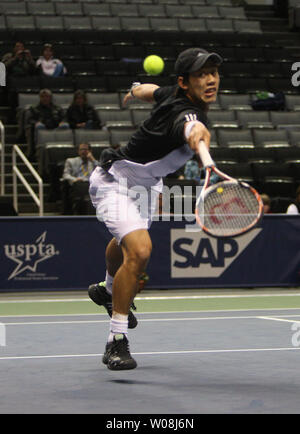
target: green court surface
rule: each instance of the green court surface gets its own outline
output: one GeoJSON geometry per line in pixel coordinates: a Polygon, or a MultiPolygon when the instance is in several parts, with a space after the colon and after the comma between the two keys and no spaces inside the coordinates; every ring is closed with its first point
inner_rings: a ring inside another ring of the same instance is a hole
{"type": "MultiPolygon", "coordinates": [[[[137,313],[154,312],[172,312],[222,310],[281,309],[285,309],[300,308],[300,294],[299,290],[280,290],[276,290],[255,291],[257,290],[232,292],[216,291],[212,293],[208,291],[165,291],[157,292],[145,291],[142,295],[138,295],[135,300],[135,304],[137,308],[137,313]]],[[[65,293],[29,294],[16,294],[12,295],[2,294],[0,297],[0,316],[53,315],[96,314],[105,312],[104,308],[96,306],[87,296],[85,291],[84,293],[69,294],[65,293]]]]}

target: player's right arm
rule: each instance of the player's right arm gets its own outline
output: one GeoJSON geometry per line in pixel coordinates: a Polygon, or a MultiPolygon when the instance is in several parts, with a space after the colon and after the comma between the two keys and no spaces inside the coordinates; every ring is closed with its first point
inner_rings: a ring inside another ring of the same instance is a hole
{"type": "Polygon", "coordinates": [[[200,140],[204,141],[209,150],[211,134],[207,128],[202,122],[198,121],[189,121],[184,124],[184,134],[187,141],[187,142],[192,150],[197,153],[200,140]]]}
{"type": "Polygon", "coordinates": [[[135,98],[143,101],[151,103],[155,102],[154,95],[155,90],[159,88],[160,87],[154,84],[146,83],[144,84],[140,84],[132,87],[130,91],[126,94],[123,100],[123,103],[124,107],[127,103],[127,102],[135,98]]]}

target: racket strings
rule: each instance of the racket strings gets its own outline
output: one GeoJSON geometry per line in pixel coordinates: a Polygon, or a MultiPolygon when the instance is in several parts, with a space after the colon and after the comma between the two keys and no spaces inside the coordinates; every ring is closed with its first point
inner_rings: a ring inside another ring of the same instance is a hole
{"type": "Polygon", "coordinates": [[[255,195],[249,187],[244,187],[238,183],[225,181],[217,184],[213,188],[209,188],[206,193],[199,209],[200,218],[205,228],[217,236],[228,236],[232,233],[242,231],[255,223],[259,217],[260,213],[260,204],[255,195]]]}

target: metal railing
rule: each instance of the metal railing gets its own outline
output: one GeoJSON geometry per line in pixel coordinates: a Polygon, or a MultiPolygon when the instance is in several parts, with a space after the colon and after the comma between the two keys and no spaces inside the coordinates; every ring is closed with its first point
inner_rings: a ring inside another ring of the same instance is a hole
{"type": "Polygon", "coordinates": [[[43,187],[43,181],[42,179],[22,152],[18,145],[13,145],[12,160],[13,182],[13,202],[15,210],[18,212],[18,201],[17,182],[17,178],[19,178],[39,208],[39,216],[43,216],[44,212],[43,187]],[[37,181],[39,186],[39,192],[38,196],[33,190],[20,171],[17,167],[17,155],[19,156],[30,171],[37,181]]]}
{"type": "Polygon", "coordinates": [[[4,195],[5,193],[5,129],[3,124],[1,120],[0,123],[0,142],[1,162],[0,161],[1,168],[1,195],[4,195]]]}

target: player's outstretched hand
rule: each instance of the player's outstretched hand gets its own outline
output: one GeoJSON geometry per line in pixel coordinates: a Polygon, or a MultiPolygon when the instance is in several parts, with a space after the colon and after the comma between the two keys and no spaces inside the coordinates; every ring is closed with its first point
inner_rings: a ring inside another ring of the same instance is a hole
{"type": "Polygon", "coordinates": [[[135,98],[131,95],[131,92],[129,92],[124,96],[122,104],[124,105],[122,106],[126,106],[126,105],[128,102],[129,101],[135,98]]]}

